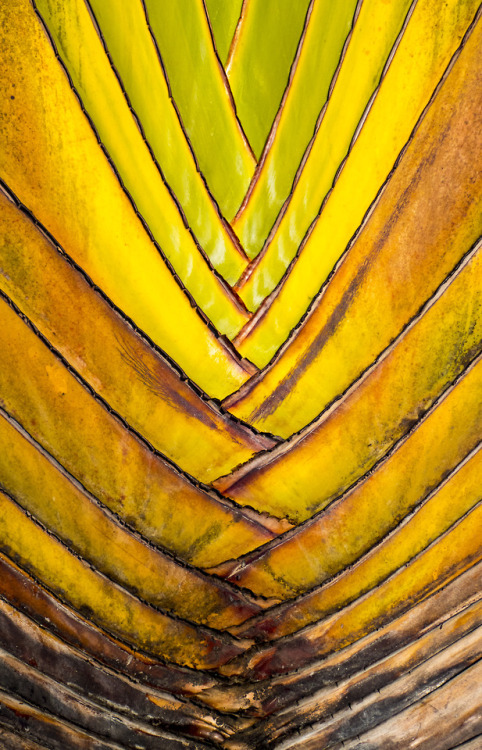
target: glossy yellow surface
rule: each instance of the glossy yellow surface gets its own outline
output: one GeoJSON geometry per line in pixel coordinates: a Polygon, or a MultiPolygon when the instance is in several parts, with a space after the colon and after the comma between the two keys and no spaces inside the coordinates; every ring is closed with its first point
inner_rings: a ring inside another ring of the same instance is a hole
{"type": "Polygon", "coordinates": [[[279,2],[279,0],[246,0],[243,6],[243,11],[230,52],[226,67],[226,72],[235,102],[238,115],[255,154],[259,159],[289,79],[290,69],[293,62],[303,29],[308,8],[310,4],[309,0],[297,0],[297,2],[279,2]]]}
{"type": "Polygon", "coordinates": [[[275,627],[270,628],[270,639],[279,638],[302,628],[337,611],[379,584],[421,552],[446,531],[482,499],[481,479],[482,475],[482,450],[480,446],[464,464],[410,516],[405,519],[394,531],[352,566],[342,571],[333,579],[295,603],[282,614],[275,627]]]}
{"type": "Polygon", "coordinates": [[[391,351],[358,385],[294,440],[284,444],[220,482],[224,492],[238,502],[282,516],[286,515],[295,522],[306,519],[322,508],[372,467],[400,437],[408,431],[481,350],[482,332],[482,249],[478,249],[443,293],[391,351]]]}
{"type": "Polygon", "coordinates": [[[282,109],[276,118],[270,137],[270,145],[264,154],[247,198],[232,224],[250,259],[255,257],[260,250],[283,203],[290,194],[291,186],[300,162],[314,132],[317,119],[328,95],[330,83],[337,67],[345,40],[351,28],[357,0],[346,0],[340,3],[334,3],[330,0],[318,0],[313,5],[311,15],[305,29],[305,34],[298,61],[292,69],[290,81],[282,100],[282,109]]]}
{"type": "Polygon", "coordinates": [[[239,286],[239,293],[249,310],[256,310],[264,299],[277,285],[295,254],[308,228],[319,212],[323,199],[331,187],[336,173],[346,155],[362,114],[378,84],[388,58],[408,11],[412,4],[412,0],[397,0],[387,3],[376,0],[365,0],[362,5],[325,111],[315,136],[306,162],[300,169],[287,203],[276,219],[277,228],[272,237],[266,242],[261,255],[247,281],[239,286]]]}
{"type": "Polygon", "coordinates": [[[224,71],[216,56],[210,30],[202,0],[190,0],[188,14],[184,4],[174,0],[145,0],[149,22],[154,33],[167,74],[171,91],[187,134],[192,144],[199,166],[222,213],[228,220],[232,218],[248,187],[255,167],[255,159],[236,116],[224,71]]]}
{"type": "MultiPolygon", "coordinates": [[[[180,205],[190,227],[214,267],[230,283],[234,283],[247,264],[246,257],[235,240],[229,227],[223,220],[198,170],[195,158],[187,141],[169,91],[169,87],[150,32],[141,2],[125,2],[121,0],[89,0],[109,53],[125,89],[132,107],[140,121],[144,134],[168,184],[180,205]]],[[[140,193],[145,199],[146,184],[140,184],[140,193]]],[[[225,5],[227,11],[232,7],[230,3],[225,5]]]]}
{"type": "MultiPolygon", "coordinates": [[[[412,561],[374,590],[340,611],[304,630],[296,646],[301,646],[305,653],[312,649],[319,665],[324,656],[337,652],[390,623],[402,614],[412,609],[478,563],[482,557],[482,549],[480,543],[480,525],[482,521],[482,505],[479,504],[457,524],[412,561]]],[[[249,654],[221,668],[221,672],[228,675],[239,674],[246,668],[251,669],[274,657],[285,658],[289,641],[282,641],[278,644],[268,644],[268,655],[265,648],[249,658],[249,654]]],[[[398,626],[395,621],[393,631],[398,626]]]]}
{"type": "Polygon", "coordinates": [[[478,505],[452,529],[409,564],[392,576],[383,584],[350,607],[317,626],[313,626],[306,631],[310,640],[317,640],[321,636],[324,645],[320,649],[320,657],[327,652],[338,651],[391,620],[399,614],[425,599],[478,562],[482,556],[482,550],[480,544],[480,529],[482,521],[482,506],[478,505]]]}
{"type": "Polygon", "coordinates": [[[332,504],[316,519],[242,569],[235,577],[236,582],[254,591],[284,599],[291,598],[312,588],[355,561],[388,533],[470,453],[482,438],[482,362],[480,357],[478,362],[383,464],[345,495],[332,504]]]}
{"type": "Polygon", "coordinates": [[[214,579],[203,578],[195,571],[182,566],[144,542],[118,523],[116,519],[64,475],[24,437],[0,415],[0,474],[2,488],[47,528],[59,537],[73,552],[78,554],[112,580],[124,586],[147,602],[189,620],[218,628],[223,628],[237,621],[241,621],[251,612],[241,597],[230,597],[230,592],[221,590],[214,579]]]}
{"type": "Polygon", "coordinates": [[[24,514],[22,510],[0,491],[0,547],[57,595],[75,608],[88,611],[91,619],[109,632],[144,650],[174,662],[199,668],[208,668],[216,663],[216,656],[204,632],[187,623],[172,618],[142,603],[124,590],[93,570],[88,563],[69,552],[55,537],[40,527],[24,514]]]}
{"type": "Polygon", "coordinates": [[[0,496],[0,737],[38,747],[216,747],[234,750],[316,750],[373,739],[377,750],[385,750],[385,726],[399,750],[421,737],[409,718],[422,720],[422,744],[455,748],[466,742],[478,717],[473,667],[480,654],[482,547],[482,215],[480,46],[482,41],[482,7],[471,0],[128,0],[0,0],[0,496]],[[229,221],[246,235],[251,263],[229,221]],[[218,51],[231,49],[224,67],[218,51]],[[243,320],[227,320],[228,308],[243,320]]]}
{"type": "Polygon", "coordinates": [[[225,64],[240,15],[243,4],[243,0],[230,0],[230,3],[225,0],[205,0],[209,21],[218,55],[222,63],[225,64]]]}
{"type": "Polygon", "coordinates": [[[197,479],[207,482],[228,471],[270,443],[229,420],[212,405],[200,398],[161,357],[136,335],[133,331],[90,286],[22,212],[0,194],[0,287],[29,318],[87,382],[101,396],[157,449],[197,479]]]}
{"type": "Polygon", "coordinates": [[[87,8],[83,0],[36,0],[36,5],[71,78],[83,105],[93,121],[101,142],[115,165],[123,183],[154,237],[184,284],[199,306],[213,323],[219,332],[232,338],[247,320],[247,316],[229,289],[215,276],[198,248],[154,162],[108,60],[87,8]]]}
{"type": "Polygon", "coordinates": [[[0,348],[2,352],[2,366],[0,370],[0,404],[89,491],[131,526],[155,544],[165,547],[182,559],[198,566],[213,564],[247,551],[271,538],[272,534],[195,485],[156,455],[117,420],[87,391],[4,301],[0,299],[0,348]]]}
{"type": "MultiPolygon", "coordinates": [[[[266,365],[297,324],[344,251],[390,172],[458,46],[471,23],[478,7],[476,0],[468,0],[462,4],[457,0],[450,0],[442,4],[436,0],[419,0],[394,58],[362,129],[331,194],[309,238],[275,299],[239,345],[239,350],[259,367],[266,365]]],[[[480,28],[471,37],[462,56],[464,60],[461,64],[471,69],[478,54],[480,28]]]]}
{"type": "Polygon", "coordinates": [[[0,78],[0,135],[2,142],[0,161],[0,176],[54,236],[60,244],[117,305],[160,346],[167,351],[196,382],[213,396],[222,397],[240,385],[248,375],[226,346],[218,340],[193,308],[145,231],[104,156],[30,3],[26,0],[2,6],[2,18],[12,31],[5,40],[0,78]]]}
{"type": "Polygon", "coordinates": [[[314,305],[309,315],[268,369],[250,383],[245,396],[241,392],[230,409],[238,416],[285,438],[310,422],[356,379],[401,331],[480,235],[482,228],[482,176],[477,166],[482,140],[479,126],[480,88],[475,60],[480,34],[478,30],[458,60],[408,148],[364,228],[314,305]]]}

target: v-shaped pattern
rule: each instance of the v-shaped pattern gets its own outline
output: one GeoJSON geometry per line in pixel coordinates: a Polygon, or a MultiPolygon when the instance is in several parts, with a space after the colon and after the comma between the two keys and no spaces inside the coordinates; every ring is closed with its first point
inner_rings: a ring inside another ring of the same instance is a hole
{"type": "Polygon", "coordinates": [[[482,258],[480,244],[480,13],[475,2],[417,0],[285,3],[155,0],[20,0],[2,5],[0,216],[0,736],[8,748],[189,748],[407,748],[415,724],[426,747],[457,747],[477,736],[481,608],[476,580],[480,573],[482,385],[482,258]],[[434,715],[448,703],[459,706],[463,723],[446,713],[443,742],[434,715]]]}

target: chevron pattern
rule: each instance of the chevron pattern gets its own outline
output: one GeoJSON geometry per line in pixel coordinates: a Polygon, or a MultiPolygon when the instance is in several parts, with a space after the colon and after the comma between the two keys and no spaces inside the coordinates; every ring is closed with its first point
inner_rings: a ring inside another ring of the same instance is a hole
{"type": "Polygon", "coordinates": [[[7,750],[209,750],[408,750],[481,749],[482,410],[481,91],[480,84],[481,10],[474,0],[69,0],[0,0],[0,316],[0,748],[7,750]]]}

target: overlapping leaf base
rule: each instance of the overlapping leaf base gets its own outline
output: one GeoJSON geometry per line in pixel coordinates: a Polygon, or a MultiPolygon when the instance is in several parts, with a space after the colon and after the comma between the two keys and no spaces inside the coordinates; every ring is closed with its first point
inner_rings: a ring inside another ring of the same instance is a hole
{"type": "Polygon", "coordinates": [[[0,717],[0,750],[161,750],[302,750],[479,749],[482,745],[482,326],[480,9],[474,0],[298,0],[162,0],[0,0],[0,717]]]}

